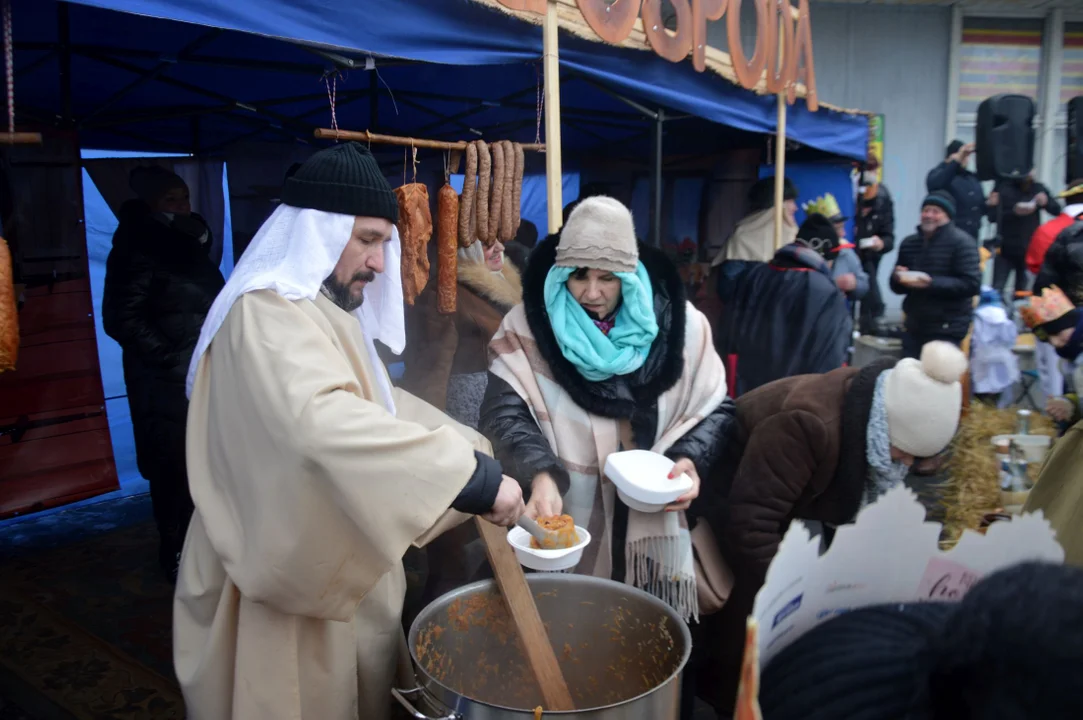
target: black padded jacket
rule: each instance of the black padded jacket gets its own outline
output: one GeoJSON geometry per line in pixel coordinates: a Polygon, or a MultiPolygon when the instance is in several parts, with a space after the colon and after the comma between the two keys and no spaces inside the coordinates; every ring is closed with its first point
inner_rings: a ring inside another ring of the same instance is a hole
{"type": "Polygon", "coordinates": [[[225,280],[209,256],[210,236],[203,244],[194,234],[207,227],[197,214],[187,218],[188,232],[153,215],[147,204],[133,199],[122,207],[107,264],[102,313],[104,329],[122,347],[124,372],[135,436],[138,466],[142,476],[152,480],[164,475],[178,475],[184,482],[184,443],[187,406],[185,382],[189,364],[205,318],[225,280]]]}

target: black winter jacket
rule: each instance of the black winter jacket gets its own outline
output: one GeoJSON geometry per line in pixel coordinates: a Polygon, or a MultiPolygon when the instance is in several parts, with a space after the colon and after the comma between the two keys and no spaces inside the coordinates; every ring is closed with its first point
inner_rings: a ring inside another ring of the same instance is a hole
{"type": "MultiPolygon", "coordinates": [[[[860,200],[855,219],[855,244],[859,245],[858,252],[865,266],[878,264],[880,258],[895,248],[895,229],[894,206],[890,193],[884,185],[880,185],[876,196],[870,201],[860,200]],[[878,235],[884,244],[883,250],[860,249],[860,240],[878,235]],[[871,211],[865,215],[863,211],[867,206],[871,211]]],[[[870,278],[870,282],[876,282],[876,278],[870,278]]]]}
{"type": "MultiPolygon", "coordinates": [[[[647,449],[654,445],[658,420],[657,398],[678,382],[684,369],[683,356],[687,307],[683,283],[675,267],[663,253],[649,246],[639,245],[640,258],[651,280],[659,332],[642,367],[629,375],[617,376],[601,382],[588,382],[560,352],[545,309],[543,295],[544,280],[554,263],[558,236],[551,236],[535,248],[523,276],[523,300],[527,318],[539,350],[553,376],[578,405],[590,413],[609,418],[630,419],[636,446],[647,449]]],[[[493,444],[495,454],[507,474],[519,480],[528,498],[533,477],[546,471],[555,479],[563,495],[570,488],[568,475],[540,430],[523,398],[502,379],[490,373],[488,387],[481,411],[480,430],[493,444]]],[[[676,442],[667,453],[671,458],[686,457],[693,461],[701,478],[707,477],[733,427],[735,406],[728,398],[717,410],[676,442]]],[[[623,551],[628,509],[619,502],[614,520],[614,577],[623,579],[623,551]]],[[[693,521],[702,502],[709,494],[711,489],[703,486],[687,515],[693,521]]]]}
{"type": "Polygon", "coordinates": [[[1034,212],[1024,215],[1017,215],[1014,210],[1017,203],[1032,201],[1039,193],[1045,193],[1048,198],[1044,211],[1055,217],[1061,213],[1061,205],[1045,186],[1037,182],[1032,183],[1029,189],[1025,190],[1018,181],[1002,181],[996,185],[996,190],[999,195],[999,209],[995,206],[987,206],[987,214],[991,222],[998,222],[998,236],[1001,254],[1008,258],[1021,259],[1025,256],[1033,235],[1041,223],[1043,208],[1037,207],[1034,212]]]}
{"type": "Polygon", "coordinates": [[[954,222],[958,228],[968,234],[976,241],[979,237],[982,219],[986,214],[985,195],[977,175],[962,167],[956,161],[946,160],[928,172],[926,183],[928,191],[947,190],[955,200],[956,208],[954,222]]]}
{"type": "Polygon", "coordinates": [[[792,243],[780,249],[770,263],[756,263],[739,281],[727,313],[726,324],[732,350],[737,356],[737,397],[766,384],[792,375],[825,373],[840,367],[846,362],[847,351],[852,339],[852,322],[845,296],[836,286],[826,262],[811,249],[792,243]]]}
{"type": "MultiPolygon", "coordinates": [[[[124,372],[131,410],[140,472],[148,479],[183,471],[184,434],[187,405],[185,382],[189,363],[208,310],[225,283],[220,272],[207,255],[212,240],[202,243],[192,234],[156,218],[146,204],[134,199],[123,206],[107,264],[102,316],[105,332],[120,344],[123,351],[124,372]]],[[[202,219],[194,214],[190,217],[206,227],[202,219]]]]}
{"type": "Polygon", "coordinates": [[[1034,294],[1040,294],[1043,289],[1056,284],[1072,301],[1077,306],[1083,305],[1083,222],[1077,221],[1060,232],[1048,250],[1034,285],[1034,294]]]}
{"type": "Polygon", "coordinates": [[[900,284],[895,274],[891,276],[891,290],[906,297],[903,304],[907,329],[914,334],[941,336],[961,340],[967,333],[973,313],[972,300],[980,291],[980,265],[978,249],[972,238],[950,222],[937,230],[930,238],[926,240],[919,227],[917,233],[906,238],[900,247],[896,264],[912,271],[922,271],[933,277],[930,286],[922,289],[911,289],[900,284]]]}

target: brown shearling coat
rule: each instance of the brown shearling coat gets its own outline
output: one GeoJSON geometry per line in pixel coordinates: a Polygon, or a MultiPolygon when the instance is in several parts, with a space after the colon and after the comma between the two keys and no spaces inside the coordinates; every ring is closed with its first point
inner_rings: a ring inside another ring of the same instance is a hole
{"type": "Polygon", "coordinates": [[[405,389],[441,410],[446,410],[448,381],[452,375],[486,372],[488,368],[488,345],[509,309],[521,301],[522,289],[519,270],[506,258],[501,279],[482,265],[460,264],[456,313],[444,315],[438,312],[435,281],[419,296],[408,317],[407,332],[406,368],[402,383],[405,389]]]}
{"type": "Polygon", "coordinates": [[[829,526],[850,522],[857,514],[868,474],[865,437],[877,378],[895,362],[887,359],[863,368],[842,368],[824,374],[794,376],[770,383],[737,398],[738,437],[715,469],[712,482],[721,483],[723,500],[709,511],[711,526],[721,529],[722,550],[735,573],[735,586],[729,599],[720,613],[703,619],[703,632],[712,649],[700,675],[699,692],[719,710],[731,713],[737,687],[746,621],[769,565],[790,522],[795,519],[819,521],[829,526]]]}

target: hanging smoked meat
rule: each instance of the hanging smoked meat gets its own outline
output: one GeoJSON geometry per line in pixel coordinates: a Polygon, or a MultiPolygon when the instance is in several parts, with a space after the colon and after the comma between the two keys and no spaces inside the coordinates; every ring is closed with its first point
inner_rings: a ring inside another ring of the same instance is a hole
{"type": "Polygon", "coordinates": [[[514,240],[520,227],[521,221],[521,200],[523,184],[525,163],[524,152],[521,144],[516,143],[513,145],[514,153],[514,181],[512,205],[513,221],[510,240],[514,240]]]}
{"type": "Polygon", "coordinates": [[[457,306],[457,275],[459,215],[460,198],[452,186],[446,183],[438,192],[438,223],[437,227],[438,241],[437,249],[438,261],[438,280],[437,291],[439,312],[445,314],[454,314],[457,306]]]}
{"type": "Polygon", "coordinates": [[[488,237],[488,232],[490,213],[490,187],[492,180],[492,158],[488,144],[481,140],[477,140],[476,145],[478,156],[478,185],[475,195],[474,204],[476,219],[476,230],[477,238],[483,242],[486,246],[491,245],[495,238],[491,240],[488,237]]]}
{"type": "Polygon", "coordinates": [[[395,193],[399,203],[399,222],[398,227],[401,245],[401,273],[404,299],[407,304],[412,306],[417,296],[423,291],[427,284],[430,268],[427,247],[433,231],[433,227],[427,187],[422,183],[411,183],[395,189],[395,193]]]}
{"type": "Polygon", "coordinates": [[[475,205],[477,189],[477,178],[479,157],[477,145],[469,142],[466,149],[466,165],[462,195],[459,204],[459,247],[468,248],[477,240],[475,205]]]}
{"type": "Polygon", "coordinates": [[[15,369],[19,344],[19,336],[17,310],[13,280],[13,267],[11,254],[5,240],[0,237],[0,372],[15,369]]]}

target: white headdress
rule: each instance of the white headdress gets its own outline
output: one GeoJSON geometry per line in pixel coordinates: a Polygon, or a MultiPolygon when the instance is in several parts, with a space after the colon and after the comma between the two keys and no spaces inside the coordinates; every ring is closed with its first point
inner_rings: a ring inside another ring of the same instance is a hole
{"type": "MultiPolygon", "coordinates": [[[[189,367],[186,392],[191,395],[198,363],[224,322],[235,301],[245,293],[265,289],[272,290],[288,300],[315,299],[324,281],[333,271],[352,233],[354,216],[280,205],[262,226],[243,255],[207,315],[189,367]]],[[[390,412],[395,413],[390,382],[375,349],[374,340],[380,340],[395,354],[400,354],[405,346],[405,326],[400,264],[401,248],[397,229],[393,229],[391,242],[385,244],[385,268],[364,290],[364,303],[354,313],[360,323],[369,354],[377,373],[377,379],[385,405],[390,412]]]]}

